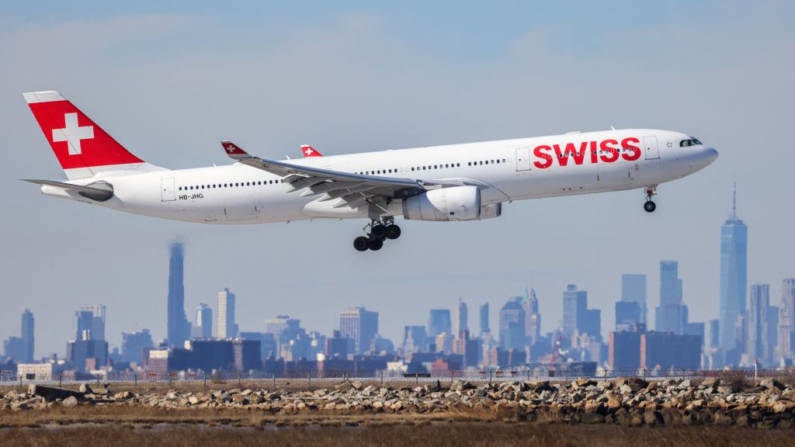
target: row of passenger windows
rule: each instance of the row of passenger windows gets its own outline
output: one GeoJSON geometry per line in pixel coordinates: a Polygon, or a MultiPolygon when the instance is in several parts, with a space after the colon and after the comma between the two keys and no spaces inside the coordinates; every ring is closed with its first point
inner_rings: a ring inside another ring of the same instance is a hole
{"type": "MultiPolygon", "coordinates": [[[[267,181],[245,182],[216,184],[187,186],[181,186],[177,189],[181,191],[210,189],[236,187],[254,186],[276,184],[285,182],[282,180],[268,180],[267,181]]],[[[461,167],[460,163],[442,164],[412,167],[411,166],[410,171],[419,171],[454,168],[461,167]]],[[[378,175],[398,173],[398,168],[387,169],[368,171],[355,172],[355,174],[364,175],[378,175]]],[[[472,166],[507,163],[507,159],[494,159],[492,160],[485,160],[469,162],[466,165],[472,166]]]]}
{"type": "Polygon", "coordinates": [[[274,184],[283,183],[283,180],[269,180],[265,181],[239,182],[234,183],[212,184],[207,185],[185,186],[181,186],[177,189],[180,191],[187,190],[197,190],[210,189],[223,188],[236,187],[257,186],[274,184]]]}
{"type": "MultiPolygon", "coordinates": [[[[461,163],[448,163],[444,164],[441,164],[412,167],[400,172],[433,170],[442,169],[457,168],[461,167],[461,163]]],[[[397,173],[400,171],[395,168],[391,169],[387,169],[355,172],[355,174],[362,175],[379,175],[397,173]]],[[[506,163],[507,159],[494,159],[496,160],[491,160],[468,162],[466,166],[472,166],[493,164],[506,163]]]]}

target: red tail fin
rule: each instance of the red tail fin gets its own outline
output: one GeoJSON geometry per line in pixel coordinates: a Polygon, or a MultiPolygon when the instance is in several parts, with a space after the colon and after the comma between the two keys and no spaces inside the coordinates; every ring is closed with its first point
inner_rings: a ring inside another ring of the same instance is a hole
{"type": "Polygon", "coordinates": [[[25,99],[64,171],[70,179],[91,177],[100,171],[152,170],[146,167],[152,167],[128,151],[85,114],[55,91],[24,93],[25,99]]]}
{"type": "Polygon", "coordinates": [[[302,145],[301,148],[303,154],[305,158],[312,157],[322,157],[323,155],[318,151],[311,146],[309,145],[302,145]]]}

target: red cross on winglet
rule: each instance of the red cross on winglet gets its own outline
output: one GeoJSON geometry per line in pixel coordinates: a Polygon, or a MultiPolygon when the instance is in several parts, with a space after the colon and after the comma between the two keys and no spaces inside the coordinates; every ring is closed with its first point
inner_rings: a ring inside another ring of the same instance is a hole
{"type": "Polygon", "coordinates": [[[229,157],[234,158],[240,158],[250,156],[238,146],[230,141],[224,140],[220,143],[229,157]]]}

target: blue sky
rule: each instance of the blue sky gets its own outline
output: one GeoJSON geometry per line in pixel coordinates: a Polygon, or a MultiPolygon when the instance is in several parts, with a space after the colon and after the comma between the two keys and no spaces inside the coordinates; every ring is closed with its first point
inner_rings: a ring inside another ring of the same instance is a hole
{"type": "Polygon", "coordinates": [[[0,59],[4,60],[0,105],[6,160],[0,167],[4,219],[0,223],[1,339],[18,331],[21,310],[29,306],[37,316],[38,356],[64,351],[78,305],[99,302],[107,304],[109,341],[118,345],[120,332],[148,326],[156,337],[165,336],[167,242],[177,237],[186,240],[186,305],[190,320],[199,301],[215,307],[216,293],[226,286],[237,294],[240,328],[261,331],[263,319],[285,313],[302,319],[306,326],[330,334],[338,311],[360,303],[382,313],[381,333],[397,342],[403,324],[424,324],[429,308],[452,307],[460,297],[472,308],[489,300],[496,328],[496,309],[527,285],[537,287],[545,332],[556,328],[561,316],[560,295],[570,281],[589,291],[590,304],[603,310],[602,332],[610,330],[622,272],[649,274],[649,309],[658,304],[659,260],[677,259],[692,320],[717,318],[719,229],[731,206],[731,182],[737,178],[739,213],[749,226],[749,282],[771,282],[771,302],[778,304],[782,277],[795,275],[791,229],[795,222],[788,185],[795,159],[788,144],[795,100],[793,83],[795,36],[788,21],[795,11],[791,2],[409,2],[394,4],[367,2],[160,2],[149,4],[88,2],[13,2],[0,10],[0,59]],[[201,226],[132,216],[44,197],[19,179],[64,177],[20,95],[23,91],[59,89],[136,155],[161,166],[183,168],[227,163],[216,142],[226,137],[265,157],[297,156],[299,144],[310,143],[327,155],[353,152],[606,129],[610,126],[663,128],[691,133],[720,150],[721,158],[704,172],[661,187],[656,214],[643,213],[641,191],[507,204],[500,220],[454,224],[407,222],[401,240],[378,253],[356,254],[349,244],[364,224],[356,221],[304,222],[241,227],[201,226]]]}

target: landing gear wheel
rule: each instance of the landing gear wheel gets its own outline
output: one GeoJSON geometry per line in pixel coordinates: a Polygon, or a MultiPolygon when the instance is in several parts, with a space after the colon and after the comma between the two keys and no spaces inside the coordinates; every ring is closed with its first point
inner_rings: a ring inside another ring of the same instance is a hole
{"type": "MultiPolygon", "coordinates": [[[[361,236],[354,239],[353,245],[356,250],[362,252],[372,248],[372,243],[367,237],[361,236]]],[[[380,245],[378,248],[381,249],[380,245]]]]}
{"type": "Polygon", "coordinates": [[[385,235],[387,239],[393,240],[399,238],[401,234],[401,230],[399,226],[393,224],[386,227],[385,235]]]}
{"type": "Polygon", "coordinates": [[[373,225],[371,230],[371,234],[374,238],[379,239],[383,239],[384,236],[387,231],[387,227],[383,225],[379,224],[380,225],[373,225]]]}
{"type": "Polygon", "coordinates": [[[383,240],[379,239],[369,240],[369,249],[373,251],[377,251],[381,249],[383,246],[383,240]]]}
{"type": "Polygon", "coordinates": [[[644,208],[645,211],[650,213],[655,211],[656,209],[656,203],[650,200],[646,202],[645,201],[644,208]]]}

